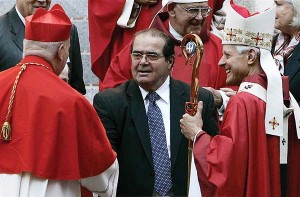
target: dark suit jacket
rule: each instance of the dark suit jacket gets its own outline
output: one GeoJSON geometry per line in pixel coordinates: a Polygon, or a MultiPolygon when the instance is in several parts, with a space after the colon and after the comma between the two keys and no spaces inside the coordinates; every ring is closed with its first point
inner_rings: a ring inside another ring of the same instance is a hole
{"type": "MultiPolygon", "coordinates": [[[[285,67],[284,70],[284,75],[289,77],[289,81],[290,91],[293,95],[299,104],[300,102],[300,88],[299,90],[300,84],[300,42],[295,48],[293,53],[291,57],[289,58],[288,63],[285,67]]],[[[274,37],[273,41],[272,54],[273,54],[276,42],[278,35],[274,37]]]]}
{"type": "MultiPolygon", "coordinates": [[[[124,83],[117,88],[104,90],[95,95],[94,100],[94,106],[106,130],[109,139],[113,147],[117,154],[120,170],[117,195],[122,196],[151,196],[154,189],[154,172],[152,158],[151,145],[146,112],[142,95],[138,86],[133,80],[124,83]]],[[[189,86],[182,82],[171,79],[170,84],[170,105],[171,155],[171,169],[173,185],[172,191],[175,196],[185,196],[187,191],[187,140],[182,134],[180,130],[180,120],[185,112],[185,102],[189,100],[189,86]]],[[[204,103],[203,111],[202,115],[204,123],[203,129],[213,135],[218,132],[215,107],[212,94],[207,90],[200,88],[199,94],[201,99],[204,103]]]]}
{"type": "Polygon", "coordinates": [[[285,76],[289,76],[290,87],[290,91],[293,95],[299,104],[300,102],[300,62],[300,44],[298,44],[294,50],[293,54],[290,58],[288,64],[285,66],[284,73],[285,76]]]}
{"type": "MultiPolygon", "coordinates": [[[[14,66],[19,63],[22,59],[23,49],[23,40],[25,36],[25,27],[18,15],[15,8],[14,6],[10,11],[0,17],[0,72],[14,66]]],[[[80,93],[84,94],[86,93],[85,86],[83,79],[83,70],[80,49],[78,34],[76,26],[72,25],[69,55],[70,59],[70,63],[68,63],[70,71],[69,74],[69,84],[80,93]]]]}

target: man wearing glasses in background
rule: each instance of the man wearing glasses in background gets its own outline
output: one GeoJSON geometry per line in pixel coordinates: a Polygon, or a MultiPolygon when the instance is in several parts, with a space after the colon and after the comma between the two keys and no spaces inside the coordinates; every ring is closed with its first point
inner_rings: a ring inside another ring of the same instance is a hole
{"type": "MultiPolygon", "coordinates": [[[[205,24],[206,18],[212,11],[208,4],[208,0],[169,0],[167,7],[167,12],[162,12],[157,15],[153,21],[151,27],[158,29],[168,35],[175,43],[175,48],[176,60],[173,68],[170,73],[173,78],[189,83],[191,82],[192,66],[188,65],[185,66],[185,59],[181,52],[180,45],[181,40],[186,34],[193,33],[200,35],[204,45],[204,52],[200,66],[199,72],[200,74],[200,85],[206,87],[211,87],[215,89],[218,89],[225,86],[226,74],[224,68],[218,67],[218,62],[222,55],[222,50],[220,40],[214,34],[209,34],[209,30],[205,24]]],[[[127,80],[132,78],[130,69],[131,61],[129,54],[130,54],[130,46],[128,45],[120,54],[113,59],[102,84],[100,89],[104,89],[117,86],[127,80]]]]}
{"type": "MultiPolygon", "coordinates": [[[[151,28],[137,33],[132,43],[131,50],[131,57],[132,61],[131,70],[133,79],[126,82],[116,88],[107,89],[100,92],[94,97],[94,106],[106,130],[108,137],[113,148],[117,153],[120,171],[117,192],[117,196],[187,196],[187,139],[180,133],[179,121],[181,117],[185,112],[185,102],[189,101],[189,86],[186,84],[169,76],[173,66],[174,60],[174,43],[167,35],[156,29],[151,28]],[[156,96],[156,101],[151,99],[156,96]],[[154,111],[160,113],[154,115],[154,111]]],[[[210,135],[216,135],[218,130],[212,93],[200,87],[199,92],[199,100],[203,101],[204,107],[202,117],[204,117],[204,126],[208,131],[210,135]]]]}

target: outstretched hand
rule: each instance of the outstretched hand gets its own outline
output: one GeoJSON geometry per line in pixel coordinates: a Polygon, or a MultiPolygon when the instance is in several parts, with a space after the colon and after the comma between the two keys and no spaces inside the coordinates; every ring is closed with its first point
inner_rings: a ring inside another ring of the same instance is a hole
{"type": "Polygon", "coordinates": [[[188,113],[184,114],[180,122],[181,131],[186,138],[189,139],[193,140],[197,133],[202,130],[203,124],[202,116],[203,102],[199,100],[196,114],[193,116],[189,115],[188,113]]]}
{"type": "MultiPolygon", "coordinates": [[[[219,90],[215,90],[214,88],[208,87],[203,87],[208,90],[213,94],[215,106],[219,108],[223,105],[223,99],[220,92],[219,91],[219,90]]],[[[236,94],[237,92],[230,88],[221,88],[220,87],[220,91],[224,92],[227,97],[230,97],[236,94]]]]}
{"type": "Polygon", "coordinates": [[[229,97],[230,97],[236,94],[237,92],[230,88],[220,88],[221,91],[225,92],[225,95],[229,97]]]}
{"type": "Polygon", "coordinates": [[[207,87],[203,87],[206,89],[210,91],[213,95],[215,106],[219,108],[222,106],[223,102],[222,96],[221,95],[219,91],[214,89],[215,88],[207,87]]]}

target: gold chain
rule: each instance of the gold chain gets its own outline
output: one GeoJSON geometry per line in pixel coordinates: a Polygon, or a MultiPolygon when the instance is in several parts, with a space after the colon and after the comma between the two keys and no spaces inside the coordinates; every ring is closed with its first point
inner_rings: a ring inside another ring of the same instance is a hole
{"type": "Polygon", "coordinates": [[[53,72],[50,68],[42,64],[35,63],[31,62],[26,62],[28,63],[19,63],[15,66],[21,65],[25,65],[28,66],[26,65],[40,66],[45,68],[51,71],[52,72],[53,72]]]}
{"type": "Polygon", "coordinates": [[[11,128],[10,124],[11,112],[14,100],[16,90],[19,79],[21,75],[26,69],[27,66],[30,65],[41,66],[51,71],[52,73],[52,70],[48,67],[42,64],[33,63],[29,62],[30,63],[20,63],[15,66],[22,65],[20,66],[20,70],[18,73],[14,82],[9,101],[8,110],[6,118],[1,131],[1,136],[2,140],[6,141],[10,141],[11,139],[11,128]]]}

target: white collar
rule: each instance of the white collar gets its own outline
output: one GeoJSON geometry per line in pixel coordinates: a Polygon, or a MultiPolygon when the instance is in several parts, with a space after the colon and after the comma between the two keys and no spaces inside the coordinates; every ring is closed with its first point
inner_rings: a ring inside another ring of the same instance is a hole
{"type": "Polygon", "coordinates": [[[169,22],[169,31],[175,39],[181,41],[183,38],[183,36],[178,33],[172,26],[170,23],[170,20],[169,22]]]}
{"type": "MultiPolygon", "coordinates": [[[[168,76],[164,83],[155,91],[160,97],[164,102],[169,103],[170,101],[170,76],[168,76]]],[[[139,86],[143,99],[144,100],[145,100],[147,95],[149,92],[145,90],[139,86]]]]}
{"type": "Polygon", "coordinates": [[[26,22],[25,24],[25,19],[19,11],[16,5],[15,7],[16,11],[19,17],[25,26],[26,22]]]}

